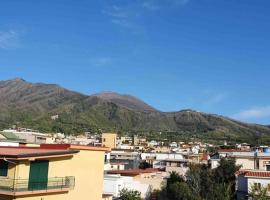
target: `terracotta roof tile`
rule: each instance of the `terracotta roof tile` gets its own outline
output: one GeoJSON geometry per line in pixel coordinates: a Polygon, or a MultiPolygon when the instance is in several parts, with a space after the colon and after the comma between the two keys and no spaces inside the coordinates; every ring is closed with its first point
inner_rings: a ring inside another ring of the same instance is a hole
{"type": "Polygon", "coordinates": [[[237,176],[254,177],[259,177],[270,178],[270,171],[264,171],[248,170],[240,170],[237,172],[236,173],[237,176]]]}

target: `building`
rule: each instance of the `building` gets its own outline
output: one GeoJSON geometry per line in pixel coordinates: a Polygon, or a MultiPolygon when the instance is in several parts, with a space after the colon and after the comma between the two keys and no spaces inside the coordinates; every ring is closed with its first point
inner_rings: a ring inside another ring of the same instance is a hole
{"type": "Polygon", "coordinates": [[[104,180],[104,193],[111,194],[115,197],[119,197],[120,191],[125,188],[125,189],[132,190],[136,190],[140,192],[143,199],[148,199],[152,191],[156,189],[160,190],[162,185],[162,183],[167,174],[164,172],[160,171],[157,169],[147,169],[143,170],[139,169],[133,169],[131,170],[122,170],[108,171],[106,175],[105,173],[104,180]]]}
{"type": "Polygon", "coordinates": [[[267,192],[267,195],[270,196],[270,172],[268,171],[248,170],[241,170],[236,173],[236,183],[237,199],[239,200],[244,199],[248,199],[248,195],[251,191],[252,187],[259,189],[262,188],[266,188],[267,192]]]}
{"type": "Polygon", "coordinates": [[[212,155],[210,160],[211,162],[211,167],[213,168],[217,167],[219,162],[222,157],[231,157],[235,158],[236,164],[241,166],[241,169],[256,170],[265,170],[269,171],[270,169],[270,153],[268,152],[245,151],[235,150],[227,150],[223,149],[225,150],[219,150],[217,154],[212,155]]]}
{"type": "Polygon", "coordinates": [[[124,165],[124,169],[134,169],[138,168],[141,160],[140,158],[140,154],[137,152],[132,151],[116,150],[112,150],[110,154],[110,162],[113,163],[123,163],[124,165]]]}
{"type": "Polygon", "coordinates": [[[102,146],[104,147],[108,147],[113,149],[116,148],[117,144],[117,134],[115,133],[102,133],[102,146]]]}
{"type": "Polygon", "coordinates": [[[11,200],[15,199],[34,200],[73,200],[77,199],[86,200],[102,200],[103,178],[104,153],[110,149],[106,148],[74,145],[61,145],[45,144],[38,147],[0,147],[0,200],[11,200]]]}
{"type": "Polygon", "coordinates": [[[11,134],[15,135],[18,139],[22,140],[28,143],[34,143],[38,144],[45,143],[53,143],[53,139],[52,135],[48,134],[41,133],[35,130],[23,128],[18,128],[20,129],[9,129],[3,130],[3,133],[7,135],[7,134],[11,134]]]}

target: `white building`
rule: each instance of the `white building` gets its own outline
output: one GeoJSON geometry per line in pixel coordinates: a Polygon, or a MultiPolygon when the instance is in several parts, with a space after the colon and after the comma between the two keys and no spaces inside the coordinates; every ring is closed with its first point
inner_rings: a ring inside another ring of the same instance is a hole
{"type": "Polygon", "coordinates": [[[120,191],[125,188],[125,189],[132,190],[136,190],[140,192],[143,199],[147,198],[151,190],[151,188],[149,184],[140,183],[139,181],[133,180],[135,179],[131,176],[122,176],[119,174],[106,174],[104,175],[103,188],[103,193],[110,194],[114,196],[112,197],[120,197],[120,191]]]}
{"type": "Polygon", "coordinates": [[[241,169],[254,170],[270,170],[270,153],[268,152],[259,152],[232,150],[221,150],[217,153],[213,155],[212,155],[210,160],[211,162],[211,167],[214,168],[218,166],[218,163],[222,157],[231,157],[235,158],[236,164],[241,166],[241,169]]]}
{"type": "Polygon", "coordinates": [[[15,135],[20,139],[25,140],[25,142],[30,143],[34,143],[38,144],[45,143],[53,143],[54,141],[52,135],[40,133],[40,132],[31,129],[27,129],[23,128],[24,129],[7,129],[2,131],[8,133],[13,133],[15,135]]]}
{"type": "Polygon", "coordinates": [[[270,196],[270,171],[247,170],[246,170],[241,170],[236,173],[236,184],[237,198],[238,200],[242,199],[246,199],[248,195],[251,191],[251,188],[254,187],[259,189],[260,188],[266,188],[267,190],[267,195],[270,196]]]}

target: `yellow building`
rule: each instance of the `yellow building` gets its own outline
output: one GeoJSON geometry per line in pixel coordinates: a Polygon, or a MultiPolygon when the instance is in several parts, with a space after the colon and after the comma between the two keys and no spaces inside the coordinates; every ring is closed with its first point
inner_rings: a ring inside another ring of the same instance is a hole
{"type": "Polygon", "coordinates": [[[103,147],[116,148],[117,140],[117,134],[115,133],[102,133],[102,145],[103,147]]]}
{"type": "Polygon", "coordinates": [[[108,148],[72,145],[50,145],[46,144],[39,147],[0,147],[0,200],[11,200],[15,199],[32,200],[102,200],[103,176],[104,153],[109,150],[108,148]]]}

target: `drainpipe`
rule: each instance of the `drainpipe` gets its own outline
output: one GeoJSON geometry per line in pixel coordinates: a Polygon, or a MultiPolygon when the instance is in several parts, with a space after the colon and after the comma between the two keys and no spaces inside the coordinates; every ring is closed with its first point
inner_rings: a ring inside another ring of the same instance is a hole
{"type": "MultiPolygon", "coordinates": [[[[2,159],[7,162],[15,165],[15,168],[13,180],[13,188],[12,188],[14,193],[15,190],[15,181],[16,179],[15,180],[16,176],[17,163],[16,162],[10,161],[5,158],[2,159]]],[[[15,198],[15,195],[14,196],[15,198]]]]}
{"type": "Polygon", "coordinates": [[[257,152],[258,151],[254,152],[254,169],[258,168],[257,167],[257,152]]]}

